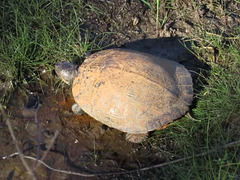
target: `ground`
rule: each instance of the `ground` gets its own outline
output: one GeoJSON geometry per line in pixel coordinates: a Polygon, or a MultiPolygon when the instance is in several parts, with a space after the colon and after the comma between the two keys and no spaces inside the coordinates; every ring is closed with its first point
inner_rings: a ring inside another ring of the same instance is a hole
{"type": "MultiPolygon", "coordinates": [[[[54,144],[44,160],[47,164],[55,168],[70,171],[90,173],[97,173],[131,170],[172,160],[180,157],[173,154],[173,149],[178,149],[178,143],[172,143],[171,138],[162,137],[157,140],[151,141],[155,132],[150,133],[149,141],[138,144],[133,144],[125,141],[125,134],[115,129],[108,127],[85,114],[81,116],[74,115],[71,110],[74,100],[71,94],[71,87],[60,84],[58,89],[52,81],[56,82],[58,78],[54,71],[42,77],[47,85],[32,84],[28,86],[28,93],[23,94],[21,89],[15,89],[7,105],[7,111],[22,151],[28,156],[36,156],[39,149],[41,155],[45,152],[50,141],[56,131],[60,132],[54,144]],[[36,115],[36,109],[29,109],[28,104],[32,96],[29,92],[34,92],[39,98],[40,107],[36,115]],[[52,79],[48,81],[50,74],[52,79]]],[[[190,52],[193,44],[182,40],[194,37],[192,43],[197,44],[198,39],[192,34],[201,31],[202,27],[217,35],[221,31],[223,36],[228,36],[235,27],[239,26],[240,20],[238,12],[240,4],[234,1],[226,1],[222,7],[220,2],[214,2],[210,1],[193,3],[186,1],[168,1],[160,3],[159,22],[156,27],[156,8],[153,2],[151,8],[141,0],[102,0],[98,1],[86,0],[84,4],[86,9],[84,14],[85,22],[80,27],[90,32],[91,36],[96,37],[96,41],[101,42],[101,46],[108,48],[119,47],[145,52],[176,61],[185,66],[191,73],[194,82],[195,94],[202,90],[199,86],[200,73],[204,69],[205,75],[210,68],[207,64],[190,52]]],[[[37,179],[148,179],[156,179],[160,177],[152,175],[160,173],[165,169],[160,169],[158,173],[152,170],[150,175],[138,173],[110,176],[82,177],[54,172],[40,165],[36,173],[37,179]]],[[[25,179],[29,178],[19,158],[10,158],[0,162],[0,179],[7,179],[25,179]]],[[[0,118],[0,148],[0,157],[16,152],[15,147],[9,134],[8,129],[4,121],[0,118]]],[[[174,178],[178,177],[164,172],[165,177],[174,178]]],[[[196,98],[190,109],[190,113],[196,105],[196,98]]],[[[210,43],[206,51],[214,51],[210,43]]],[[[28,163],[34,165],[34,161],[27,160],[28,163]]]]}

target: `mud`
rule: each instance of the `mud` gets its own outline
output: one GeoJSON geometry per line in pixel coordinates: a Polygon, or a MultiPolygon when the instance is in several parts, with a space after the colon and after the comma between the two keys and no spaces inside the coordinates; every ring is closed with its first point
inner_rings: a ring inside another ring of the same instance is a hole
{"type": "MultiPolygon", "coordinates": [[[[133,144],[125,141],[125,134],[115,129],[110,128],[95,120],[86,114],[80,116],[74,115],[71,111],[71,107],[74,102],[72,96],[68,95],[65,97],[55,94],[52,92],[45,95],[40,95],[41,105],[37,113],[37,118],[31,117],[23,117],[23,107],[21,108],[10,106],[11,121],[12,125],[15,130],[16,135],[23,151],[25,155],[32,155],[37,154],[37,149],[40,148],[40,154],[42,155],[46,149],[56,130],[60,132],[58,137],[44,161],[49,165],[57,168],[72,171],[90,173],[117,171],[123,169],[132,169],[136,168],[141,164],[145,164],[145,162],[154,161],[160,157],[159,153],[150,152],[150,150],[142,144],[133,144]],[[40,126],[40,130],[34,121],[37,120],[40,126]],[[37,146],[40,141],[40,147],[37,146]],[[41,134],[39,139],[39,133],[41,134]]],[[[5,171],[1,175],[1,179],[11,175],[11,172],[14,172],[14,176],[24,180],[27,176],[21,163],[18,157],[4,161],[1,161],[1,171],[5,171]]],[[[12,141],[6,126],[1,131],[1,146],[6,148],[1,148],[1,155],[7,155],[15,152],[12,141]]],[[[40,179],[80,179],[76,177],[53,172],[42,167],[37,170],[37,177],[40,179]]],[[[34,162],[27,161],[33,165],[34,162]]],[[[100,179],[98,177],[89,179],[100,179]]],[[[17,99],[21,99],[19,95],[17,99]]]]}

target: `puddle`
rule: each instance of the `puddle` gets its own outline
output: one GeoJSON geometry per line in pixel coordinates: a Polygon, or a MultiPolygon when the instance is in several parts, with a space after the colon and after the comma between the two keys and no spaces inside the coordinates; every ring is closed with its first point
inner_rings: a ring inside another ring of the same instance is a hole
{"type": "MultiPolygon", "coordinates": [[[[71,112],[71,107],[74,102],[73,98],[69,95],[64,98],[62,96],[51,93],[44,96],[40,95],[40,99],[42,105],[39,110],[37,118],[41,128],[41,156],[46,149],[48,144],[57,129],[60,133],[49,153],[44,161],[51,166],[60,169],[69,170],[79,172],[105,172],[121,170],[122,168],[127,169],[131,169],[138,168],[140,165],[155,159],[159,157],[150,154],[149,150],[142,144],[133,144],[125,141],[125,133],[119,131],[115,129],[110,128],[95,120],[86,114],[80,116],[76,115],[71,112]]],[[[10,111],[12,115],[11,121],[13,126],[17,128],[16,135],[21,143],[21,149],[24,150],[25,154],[35,156],[38,142],[37,139],[39,132],[33,118],[23,118],[21,108],[17,109],[17,107],[12,106],[10,111]]],[[[15,176],[23,179],[27,176],[22,174],[24,170],[18,158],[17,158],[7,160],[9,165],[2,166],[2,171],[6,171],[8,172],[15,171],[15,176]]],[[[4,131],[1,131],[1,137],[9,137],[4,141],[0,141],[0,145],[6,147],[5,150],[1,149],[1,155],[8,155],[16,151],[10,138],[7,130],[5,126],[4,131]]],[[[48,177],[50,179],[68,179],[69,175],[64,175],[50,171],[42,167],[41,171],[39,170],[37,174],[41,174],[44,178],[48,177]]],[[[0,165],[6,163],[5,161],[0,161],[0,165]]],[[[27,162],[34,163],[29,161],[27,162]]]]}

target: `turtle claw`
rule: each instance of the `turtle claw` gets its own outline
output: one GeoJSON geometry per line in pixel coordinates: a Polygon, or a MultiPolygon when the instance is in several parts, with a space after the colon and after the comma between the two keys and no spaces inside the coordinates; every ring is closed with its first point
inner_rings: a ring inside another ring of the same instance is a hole
{"type": "Polygon", "coordinates": [[[148,135],[148,133],[142,134],[135,134],[127,133],[126,136],[126,140],[133,143],[140,143],[145,140],[147,139],[148,135]]]}
{"type": "Polygon", "coordinates": [[[84,112],[77,103],[76,103],[72,105],[72,110],[74,114],[79,115],[83,115],[84,113],[84,112]]]}

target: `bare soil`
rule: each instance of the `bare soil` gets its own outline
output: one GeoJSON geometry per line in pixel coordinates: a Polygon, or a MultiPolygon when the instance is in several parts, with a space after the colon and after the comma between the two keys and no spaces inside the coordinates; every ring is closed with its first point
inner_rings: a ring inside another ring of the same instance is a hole
{"type": "MultiPolygon", "coordinates": [[[[40,156],[44,153],[55,131],[60,131],[59,135],[44,161],[49,165],[55,168],[71,171],[91,173],[118,171],[124,169],[128,170],[163,162],[167,159],[160,152],[152,148],[154,145],[147,142],[140,144],[133,144],[125,141],[125,134],[115,129],[110,128],[95,120],[86,114],[80,116],[74,115],[71,111],[71,107],[74,101],[71,95],[71,88],[69,88],[57,93],[51,86],[40,89],[39,86],[29,87],[29,91],[38,93],[42,105],[37,114],[37,119],[40,126],[40,131],[35,122],[36,118],[34,118],[35,109],[29,110],[26,106],[28,101],[27,96],[22,94],[20,90],[16,90],[12,97],[8,107],[11,122],[19,143],[24,154],[37,157],[37,149],[40,149],[40,156]]],[[[89,8],[93,7],[98,9],[96,14],[92,11],[86,11],[86,23],[84,27],[97,37],[104,32],[111,32],[107,41],[103,42],[107,45],[111,43],[113,47],[121,47],[149,53],[176,61],[184,65],[191,73],[195,82],[197,81],[199,69],[205,69],[208,67],[201,62],[185,48],[180,40],[184,36],[192,36],[190,34],[200,29],[194,25],[208,23],[215,32],[222,30],[227,34],[229,29],[233,28],[239,24],[239,16],[235,11],[239,6],[230,1],[226,4],[225,11],[233,11],[230,14],[222,13],[221,16],[214,13],[214,8],[206,4],[197,8],[187,1],[181,1],[175,4],[161,4],[160,19],[163,19],[167,12],[167,21],[156,32],[155,16],[147,6],[140,1],[113,0],[102,0],[100,1],[90,0],[86,2],[89,8]]],[[[0,178],[3,179],[14,177],[13,179],[28,179],[29,177],[26,173],[20,159],[17,157],[0,161],[0,178]]],[[[40,165],[37,171],[37,179],[126,179],[131,177],[127,175],[121,176],[105,176],[88,178],[58,173],[50,170],[40,165]]],[[[3,156],[16,152],[15,147],[8,131],[6,124],[0,118],[0,148],[0,155],[3,156]]],[[[170,141],[168,142],[168,149],[172,149],[170,141]]],[[[27,160],[33,166],[35,162],[27,160]]],[[[190,44],[186,43],[186,47],[191,48],[190,44]]],[[[141,178],[136,175],[136,179],[141,178]]]]}

